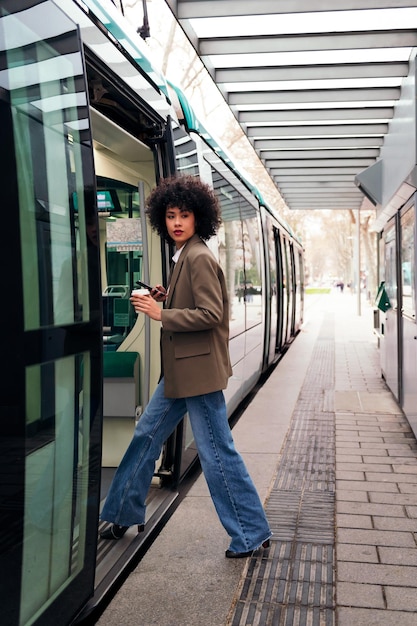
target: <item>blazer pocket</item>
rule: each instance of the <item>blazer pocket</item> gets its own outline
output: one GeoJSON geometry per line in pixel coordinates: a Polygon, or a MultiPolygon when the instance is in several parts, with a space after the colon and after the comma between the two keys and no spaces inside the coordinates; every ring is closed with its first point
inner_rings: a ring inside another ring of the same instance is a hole
{"type": "Polygon", "coordinates": [[[211,353],[209,338],[205,332],[199,333],[181,333],[175,336],[174,337],[174,350],[175,358],[183,358],[203,355],[211,353]]]}

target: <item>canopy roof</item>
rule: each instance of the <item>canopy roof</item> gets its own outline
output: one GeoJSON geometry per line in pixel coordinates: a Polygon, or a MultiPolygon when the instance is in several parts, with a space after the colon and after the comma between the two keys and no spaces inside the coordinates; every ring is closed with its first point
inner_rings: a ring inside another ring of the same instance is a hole
{"type": "Polygon", "coordinates": [[[359,209],[365,197],[354,183],[355,176],[377,160],[400,94],[402,81],[408,75],[410,54],[417,43],[417,0],[221,0],[166,0],[266,167],[290,209],[359,209]]]}

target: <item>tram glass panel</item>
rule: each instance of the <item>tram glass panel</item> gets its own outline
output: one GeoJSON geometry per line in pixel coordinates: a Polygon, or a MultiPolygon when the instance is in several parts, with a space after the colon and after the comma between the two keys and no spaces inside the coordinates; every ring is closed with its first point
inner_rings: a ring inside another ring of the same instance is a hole
{"type": "Polygon", "coordinates": [[[414,236],[415,224],[414,207],[412,207],[401,217],[401,270],[402,292],[402,311],[403,315],[415,320],[415,270],[414,253],[415,247],[414,236]]]}
{"type": "Polygon", "coordinates": [[[52,596],[82,569],[85,550],[86,528],[86,505],[88,493],[88,459],[90,399],[81,389],[89,389],[81,378],[90,379],[90,356],[86,353],[56,360],[52,362],[28,367],[26,372],[27,400],[27,450],[25,480],[25,539],[22,573],[22,614],[32,615],[39,608],[39,604],[52,596]]]}
{"type": "Polygon", "coordinates": [[[396,234],[396,229],[394,224],[393,226],[389,227],[385,233],[385,289],[391,305],[392,309],[397,309],[398,303],[397,276],[396,234]]]}
{"type": "Polygon", "coordinates": [[[282,310],[283,314],[282,337],[283,344],[287,343],[289,336],[289,306],[290,304],[289,291],[291,283],[290,267],[289,252],[289,243],[285,236],[281,235],[282,270],[282,275],[283,285],[282,292],[283,303],[282,310]]]}
{"type": "MultiPolygon", "coordinates": [[[[221,209],[222,223],[218,232],[219,259],[224,272],[229,299],[229,309],[230,339],[237,337],[245,331],[245,309],[244,305],[245,289],[245,274],[242,224],[240,210],[240,196],[231,184],[217,171],[213,170],[213,179],[214,191],[218,199],[221,209]]],[[[232,359],[232,364],[243,357],[243,344],[241,354],[236,354],[232,359]]]]}
{"type": "Polygon", "coordinates": [[[129,300],[131,291],[137,280],[143,280],[143,247],[139,205],[139,193],[137,187],[121,181],[99,176],[97,180],[98,206],[100,222],[104,222],[101,227],[105,233],[104,242],[105,258],[102,267],[103,324],[104,347],[105,351],[116,351],[135,324],[136,316],[129,300]],[[101,206],[100,198],[104,198],[101,206]]]}
{"type": "Polygon", "coordinates": [[[381,366],[384,377],[395,398],[399,400],[400,389],[399,384],[399,373],[400,369],[399,350],[398,321],[398,290],[397,275],[399,251],[397,249],[397,238],[396,217],[389,225],[384,233],[385,243],[385,288],[391,307],[385,312],[384,331],[384,341],[381,345],[381,366]]]}
{"type": "Polygon", "coordinates": [[[401,316],[402,329],[401,336],[402,347],[401,385],[401,392],[400,396],[404,412],[414,432],[417,433],[417,353],[416,330],[415,285],[415,206],[412,205],[404,210],[400,218],[401,236],[401,293],[402,297],[401,316]]]}
{"type": "Polygon", "coordinates": [[[70,33],[78,42],[78,35],[72,23],[52,5],[44,3],[45,15],[54,25],[54,35],[50,42],[39,39],[36,29],[42,19],[20,23],[20,13],[9,17],[8,28],[2,33],[4,42],[8,43],[7,33],[11,35],[11,46],[7,49],[8,83],[13,120],[16,167],[18,173],[24,329],[39,341],[32,342],[32,352],[25,355],[26,361],[40,360],[25,367],[25,444],[24,527],[21,576],[20,624],[32,623],[85,566],[86,548],[85,542],[88,504],[91,370],[88,351],[65,355],[68,328],[78,323],[91,321],[91,309],[88,256],[89,243],[88,228],[94,229],[94,205],[85,206],[85,189],[90,187],[84,176],[86,163],[92,164],[89,142],[89,130],[82,72],[81,54],[66,54],[70,33]],[[67,330],[56,329],[63,324],[67,330]]]}
{"type": "Polygon", "coordinates": [[[262,342],[262,324],[263,320],[262,291],[261,248],[259,215],[255,208],[245,199],[241,197],[240,204],[243,226],[243,243],[245,278],[245,293],[246,331],[251,330],[246,337],[246,352],[250,352],[262,342]],[[256,331],[253,328],[258,327],[256,331]]]}
{"type": "Polygon", "coordinates": [[[268,265],[270,288],[270,297],[269,301],[270,311],[269,348],[269,353],[268,362],[272,362],[274,359],[279,335],[278,328],[278,313],[278,300],[277,296],[278,292],[278,279],[279,269],[277,263],[276,239],[272,221],[269,215],[266,215],[265,222],[266,220],[267,243],[268,265]]]}
{"type": "Polygon", "coordinates": [[[303,322],[304,312],[305,284],[304,281],[304,276],[305,272],[304,267],[304,263],[302,251],[298,251],[299,278],[298,283],[299,308],[299,316],[298,320],[300,324],[303,322]]]}

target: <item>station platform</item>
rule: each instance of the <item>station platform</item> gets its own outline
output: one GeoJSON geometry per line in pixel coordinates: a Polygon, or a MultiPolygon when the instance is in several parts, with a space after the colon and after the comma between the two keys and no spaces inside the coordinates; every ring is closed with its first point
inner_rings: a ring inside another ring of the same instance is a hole
{"type": "Polygon", "coordinates": [[[417,626],[417,443],[411,429],[380,374],[377,339],[373,332],[373,309],[363,301],[358,316],[356,297],[346,292],[306,296],[305,323],[295,341],[233,428],[233,435],[263,500],[273,533],[270,550],[259,549],[251,558],[234,560],[223,557],[230,542],[217,517],[201,473],[142,560],[128,578],[98,620],[99,626],[370,626],[417,626]]]}

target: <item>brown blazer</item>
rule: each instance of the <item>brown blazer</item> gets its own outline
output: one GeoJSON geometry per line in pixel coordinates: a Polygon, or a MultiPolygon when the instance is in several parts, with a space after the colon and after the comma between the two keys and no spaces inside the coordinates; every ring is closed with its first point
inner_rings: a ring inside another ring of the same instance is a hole
{"type": "Polygon", "coordinates": [[[198,235],[194,235],[187,243],[181,254],[172,274],[166,306],[162,311],[162,330],[161,337],[162,359],[162,370],[165,381],[165,396],[175,398],[189,397],[208,393],[226,388],[232,371],[230,362],[228,345],[229,337],[229,304],[224,276],[221,268],[211,251],[198,235]]]}

